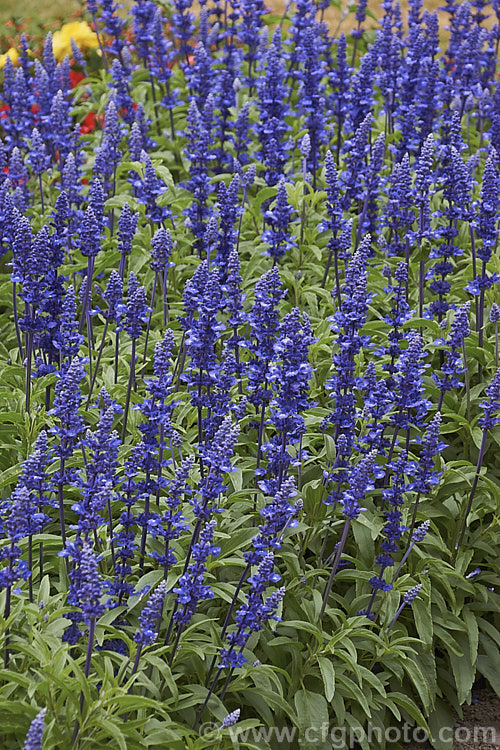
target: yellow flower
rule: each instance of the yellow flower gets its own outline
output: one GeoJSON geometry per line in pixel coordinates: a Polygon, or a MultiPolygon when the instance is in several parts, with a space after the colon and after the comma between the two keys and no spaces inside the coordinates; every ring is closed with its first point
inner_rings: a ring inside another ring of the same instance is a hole
{"type": "Polygon", "coordinates": [[[83,53],[90,49],[94,49],[98,47],[98,43],[97,36],[86,22],[72,22],[62,26],[62,28],[54,33],[53,38],[53,52],[58,61],[62,61],[67,54],[70,58],[72,53],[71,46],[71,39],[72,37],[77,46],[83,53]]]}
{"type": "Polygon", "coordinates": [[[16,64],[19,58],[19,52],[14,48],[10,48],[6,53],[0,56],[0,70],[4,67],[7,57],[11,57],[10,58],[13,64],[16,64]]]}

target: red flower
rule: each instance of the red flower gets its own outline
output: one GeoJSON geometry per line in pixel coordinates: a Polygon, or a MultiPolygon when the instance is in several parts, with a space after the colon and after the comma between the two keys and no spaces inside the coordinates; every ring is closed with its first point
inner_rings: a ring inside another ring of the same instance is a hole
{"type": "Polygon", "coordinates": [[[75,88],[78,83],[85,78],[84,74],[83,73],[72,70],[70,70],[69,79],[70,77],[71,88],[75,88]]]}
{"type": "Polygon", "coordinates": [[[93,112],[89,112],[84,119],[82,125],[80,126],[80,130],[81,134],[87,134],[91,132],[95,129],[96,125],[96,114],[93,112]]]}
{"type": "Polygon", "coordinates": [[[1,104],[0,105],[0,119],[5,119],[7,116],[6,112],[10,111],[10,107],[7,103],[3,103],[1,104]]]}

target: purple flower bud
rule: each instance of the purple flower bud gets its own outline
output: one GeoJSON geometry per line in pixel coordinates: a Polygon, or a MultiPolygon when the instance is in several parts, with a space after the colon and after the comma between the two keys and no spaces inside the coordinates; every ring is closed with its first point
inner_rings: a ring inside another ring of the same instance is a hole
{"type": "Polygon", "coordinates": [[[306,133],[301,140],[299,148],[303,158],[306,160],[308,159],[311,148],[311,144],[310,137],[308,133],[306,133]]]}
{"type": "Polygon", "coordinates": [[[157,630],[162,613],[167,587],[166,581],[161,581],[149,598],[149,600],[139,616],[140,629],[135,632],[134,639],[137,643],[144,645],[151,645],[157,640],[158,636],[157,630]]]}
{"type": "Polygon", "coordinates": [[[222,721],[221,728],[226,728],[230,727],[234,725],[238,722],[240,715],[240,709],[238,708],[226,716],[222,721]]]}
{"type": "Polygon", "coordinates": [[[422,584],[418,584],[410,589],[403,595],[403,600],[405,605],[408,605],[412,603],[418,595],[422,587],[422,584]]]}
{"type": "Polygon", "coordinates": [[[412,542],[417,543],[421,542],[424,538],[428,532],[430,527],[430,521],[426,520],[415,529],[412,536],[412,542]]]}
{"type": "Polygon", "coordinates": [[[25,742],[23,750],[42,750],[42,739],[44,728],[46,712],[46,709],[42,709],[31,723],[25,742]]]}
{"type": "Polygon", "coordinates": [[[500,322],[500,306],[495,303],[492,303],[492,304],[489,317],[490,321],[495,323],[500,322]]]}
{"type": "Polygon", "coordinates": [[[486,388],[485,393],[487,398],[481,401],[479,405],[483,412],[483,414],[478,420],[478,424],[483,430],[492,429],[496,424],[500,423],[500,417],[494,415],[500,410],[500,369],[498,369],[486,388]]]}

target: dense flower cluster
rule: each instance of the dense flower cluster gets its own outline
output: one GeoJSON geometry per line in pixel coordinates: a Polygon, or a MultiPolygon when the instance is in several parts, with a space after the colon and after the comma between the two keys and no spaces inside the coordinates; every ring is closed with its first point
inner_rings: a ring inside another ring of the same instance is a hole
{"type": "MultiPolygon", "coordinates": [[[[241,683],[248,692],[240,704],[246,719],[284,709],[284,678],[300,724],[305,692],[332,681],[330,655],[343,659],[338,690],[349,686],[349,707],[327,686],[335,712],[358,725],[365,693],[421,717],[387,687],[422,671],[394,629],[429,635],[428,615],[437,616],[436,639],[461,624],[446,608],[443,591],[466,606],[467,639],[452,641],[448,682],[457,674],[457,657],[486,621],[484,653],[471,655],[469,687],[458,686],[461,701],[468,699],[476,669],[488,678],[493,626],[474,598],[475,577],[491,562],[498,477],[489,436],[497,440],[500,408],[498,272],[500,89],[496,72],[500,27],[488,21],[484,2],[446,3],[449,36],[440,34],[439,19],[414,0],[404,21],[399,4],[384,0],[380,22],[372,31],[367,0],[357,2],[351,34],[332,37],[326,1],[296,0],[279,23],[262,2],[208,0],[195,15],[192,0],[174,0],[166,13],[152,0],[133,0],[128,17],[114,0],[87,0],[89,23],[69,24],[46,40],[39,60],[23,35],[17,55],[6,54],[0,88],[0,231],[3,375],[2,436],[0,522],[0,639],[7,675],[39,646],[21,646],[27,627],[61,647],[61,662],[47,656],[56,688],[28,670],[30,708],[42,694],[47,704],[31,724],[24,748],[40,750],[45,718],[56,743],[85,740],[93,690],[114,719],[151,709],[150,690],[160,712],[178,702],[181,720],[173,719],[166,734],[150,720],[151,740],[181,745],[175,733],[183,721],[196,724],[215,707],[220,732],[238,722],[241,683]],[[86,679],[71,734],[57,740],[62,713],[54,696],[73,668],[86,679]],[[357,627],[358,614],[368,642],[389,638],[390,667],[376,648],[358,661],[356,631],[349,646],[323,640],[357,627]],[[273,621],[295,660],[302,631],[317,639],[305,665],[273,661],[273,621]],[[91,676],[100,651],[110,652],[91,676]],[[491,456],[492,478],[482,476],[491,456]]],[[[97,730],[126,745],[107,713],[97,730]]],[[[481,600],[493,608],[493,572],[481,600]]]]}

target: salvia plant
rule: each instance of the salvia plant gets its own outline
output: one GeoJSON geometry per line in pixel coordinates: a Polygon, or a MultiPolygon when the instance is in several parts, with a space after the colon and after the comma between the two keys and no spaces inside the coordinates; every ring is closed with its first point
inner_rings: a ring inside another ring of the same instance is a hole
{"type": "Polygon", "coordinates": [[[352,8],[352,32],[332,34],[324,1],[296,0],[277,16],[261,2],[208,2],[133,0],[125,9],[110,0],[87,0],[86,11],[97,41],[90,55],[71,39],[71,56],[62,59],[49,33],[40,52],[23,34],[15,62],[7,55],[0,82],[0,394],[0,743],[2,750],[270,748],[277,748],[277,729],[289,728],[295,747],[329,749],[328,732],[348,728],[362,749],[389,747],[384,730],[405,723],[426,732],[435,750],[452,750],[439,729],[452,724],[481,686],[500,692],[499,512],[500,508],[499,230],[500,114],[498,6],[447,1],[443,21],[415,0],[404,17],[399,4],[385,0],[378,22],[365,1],[352,8]]]}

